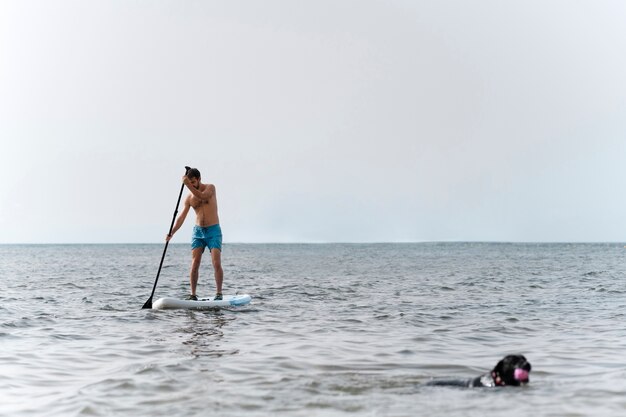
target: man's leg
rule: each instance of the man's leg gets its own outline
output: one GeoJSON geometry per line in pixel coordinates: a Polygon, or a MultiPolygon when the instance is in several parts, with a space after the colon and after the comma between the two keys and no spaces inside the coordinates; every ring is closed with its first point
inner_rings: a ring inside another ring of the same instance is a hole
{"type": "Polygon", "coordinates": [[[192,250],[192,262],[190,274],[190,279],[191,295],[196,295],[196,290],[198,281],[200,264],[201,264],[202,255],[204,251],[204,247],[200,247],[192,250]]]}
{"type": "Polygon", "coordinates": [[[222,294],[223,275],[223,271],[221,263],[221,252],[218,248],[211,249],[211,254],[214,271],[216,286],[216,294],[222,294]]]}

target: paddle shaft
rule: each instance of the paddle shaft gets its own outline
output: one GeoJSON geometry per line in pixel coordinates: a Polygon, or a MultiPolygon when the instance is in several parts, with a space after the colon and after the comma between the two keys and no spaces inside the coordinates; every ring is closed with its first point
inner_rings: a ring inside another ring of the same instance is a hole
{"type": "MultiPolygon", "coordinates": [[[[144,309],[148,308],[152,309],[152,301],[157,284],[165,257],[169,242],[167,239],[166,241],[163,252],[156,277],[150,297],[142,307],[144,309]]],[[[180,202],[185,185],[182,184],[173,216],[171,224],[169,230],[168,235],[171,235],[178,211],[179,204],[180,202]]],[[[185,174],[186,176],[190,168],[191,167],[185,167],[186,171],[185,174]]]]}

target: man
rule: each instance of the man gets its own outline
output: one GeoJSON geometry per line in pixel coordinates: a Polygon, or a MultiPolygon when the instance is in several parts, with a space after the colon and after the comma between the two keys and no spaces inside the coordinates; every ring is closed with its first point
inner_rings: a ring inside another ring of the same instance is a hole
{"type": "Polygon", "coordinates": [[[181,180],[191,193],[184,199],[184,208],[178,217],[170,235],[165,236],[168,242],[182,225],[191,206],[196,214],[196,223],[193,230],[192,241],[192,260],[190,276],[191,293],[187,299],[192,300],[197,300],[196,290],[202,256],[207,246],[209,249],[213,265],[216,285],[216,293],[215,300],[222,300],[222,293],[223,273],[221,262],[222,234],[219,222],[215,185],[211,184],[205,184],[201,182],[201,175],[198,169],[192,167],[181,180]]]}

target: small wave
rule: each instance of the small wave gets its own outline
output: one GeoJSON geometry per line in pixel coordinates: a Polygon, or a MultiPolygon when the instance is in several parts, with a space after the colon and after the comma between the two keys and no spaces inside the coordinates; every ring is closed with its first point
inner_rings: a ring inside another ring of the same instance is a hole
{"type": "Polygon", "coordinates": [[[88,287],[78,285],[72,282],[68,282],[60,284],[60,286],[66,288],[70,288],[82,290],[86,289],[88,287]]]}
{"type": "Polygon", "coordinates": [[[582,274],[582,276],[587,277],[593,277],[601,275],[607,273],[607,271],[603,271],[605,270],[601,271],[593,271],[587,272],[582,274]]]}

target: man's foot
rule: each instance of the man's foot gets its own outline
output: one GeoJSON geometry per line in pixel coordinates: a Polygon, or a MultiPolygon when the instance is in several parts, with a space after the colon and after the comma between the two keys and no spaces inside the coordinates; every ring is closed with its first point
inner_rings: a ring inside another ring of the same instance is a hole
{"type": "Polygon", "coordinates": [[[223,298],[222,293],[217,293],[215,297],[214,298],[215,301],[222,300],[223,298]]]}
{"type": "Polygon", "coordinates": [[[187,298],[187,300],[190,300],[197,301],[198,299],[196,295],[189,295],[187,298]]]}

